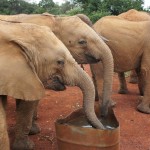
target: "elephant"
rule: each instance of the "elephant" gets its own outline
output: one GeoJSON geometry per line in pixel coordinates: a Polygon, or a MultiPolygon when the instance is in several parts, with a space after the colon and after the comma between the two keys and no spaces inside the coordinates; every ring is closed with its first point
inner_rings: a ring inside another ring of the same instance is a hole
{"type": "Polygon", "coordinates": [[[9,150],[10,148],[9,140],[7,130],[6,119],[5,112],[4,108],[5,110],[5,105],[0,97],[0,149],[3,150],[9,150]]]}
{"type": "MultiPolygon", "coordinates": [[[[142,11],[138,11],[134,9],[131,9],[126,12],[122,13],[119,15],[118,16],[124,19],[131,21],[150,21],[150,14],[146,12],[142,11]]],[[[128,91],[126,82],[124,73],[119,73],[118,75],[120,83],[120,88],[118,92],[118,93],[122,94],[126,94],[128,91]]],[[[136,70],[132,70],[130,76],[129,82],[132,83],[138,83],[138,78],[136,72],[136,70]]],[[[143,93],[141,89],[140,84],[139,86],[140,94],[143,95],[143,93]]]]}
{"type": "Polygon", "coordinates": [[[150,14],[147,12],[142,11],[138,11],[134,9],[131,9],[126,12],[119,14],[118,16],[127,20],[132,21],[146,21],[150,20],[150,14]]]}
{"type": "Polygon", "coordinates": [[[11,16],[5,15],[0,15],[0,18],[3,19],[11,21],[18,21],[28,23],[32,23],[40,25],[44,25],[50,28],[54,33],[64,44],[68,49],[76,61],[80,64],[88,64],[100,62],[101,60],[104,68],[103,73],[105,74],[104,75],[103,89],[99,91],[102,91],[102,100],[101,107],[102,105],[101,114],[104,116],[106,116],[108,112],[108,107],[110,107],[111,93],[112,89],[113,77],[114,66],[113,59],[111,52],[109,48],[102,38],[100,38],[96,32],[90,27],[88,23],[88,19],[86,19],[85,15],[79,14],[81,15],[69,16],[60,16],[54,15],[47,13],[43,13],[45,14],[34,14],[26,15],[28,14],[10,15],[11,16]]]}
{"type": "MultiPolygon", "coordinates": [[[[107,17],[103,17],[96,22],[93,26],[94,30],[99,34],[100,34],[108,39],[106,43],[109,47],[111,50],[114,60],[114,71],[118,73],[119,73],[131,70],[136,69],[138,74],[139,82],[141,81],[143,93],[143,97],[141,103],[138,104],[137,109],[141,112],[150,114],[150,100],[149,73],[150,63],[149,59],[150,43],[149,44],[150,22],[148,21],[143,21],[139,22],[129,21],[121,18],[117,16],[105,16],[107,17]]],[[[96,64],[98,65],[94,67],[98,69],[100,68],[100,64],[96,64]]],[[[97,77],[100,74],[96,74],[97,77]]],[[[99,80],[100,83],[103,80],[99,80]]],[[[99,71],[102,72],[102,70],[99,71]]]]}
{"type": "MultiPolygon", "coordinates": [[[[16,112],[17,114],[16,119],[15,136],[13,145],[13,149],[17,149],[21,150],[34,149],[34,143],[29,139],[28,135],[32,126],[32,121],[33,115],[40,99],[44,97],[45,91],[43,83],[50,78],[58,77],[62,84],[70,86],[78,86],[81,90],[83,94],[83,108],[88,119],[95,128],[105,129],[95,114],[94,108],[94,104],[95,92],[93,83],[91,79],[87,73],[79,66],[66,47],[55,35],[48,27],[27,23],[21,23],[17,22],[5,21],[0,20],[0,57],[1,55],[0,64],[0,74],[1,78],[0,83],[0,99],[5,105],[7,101],[7,96],[11,96],[20,101],[16,112]]],[[[1,118],[4,124],[5,124],[4,114],[1,118]]],[[[5,143],[5,141],[0,141],[0,143],[5,143]]],[[[3,111],[1,108],[0,113],[1,110],[3,115],[3,111]]],[[[5,129],[3,132],[7,131],[5,129]]]]}

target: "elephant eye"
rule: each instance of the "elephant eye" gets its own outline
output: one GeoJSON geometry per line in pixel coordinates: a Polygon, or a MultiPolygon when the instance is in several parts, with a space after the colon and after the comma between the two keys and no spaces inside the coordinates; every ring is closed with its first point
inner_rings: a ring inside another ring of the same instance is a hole
{"type": "Polygon", "coordinates": [[[83,39],[81,39],[77,42],[81,45],[83,45],[87,44],[87,41],[83,39]]]}
{"type": "Polygon", "coordinates": [[[59,66],[63,67],[65,62],[63,61],[65,60],[58,60],[57,63],[59,66]]]}

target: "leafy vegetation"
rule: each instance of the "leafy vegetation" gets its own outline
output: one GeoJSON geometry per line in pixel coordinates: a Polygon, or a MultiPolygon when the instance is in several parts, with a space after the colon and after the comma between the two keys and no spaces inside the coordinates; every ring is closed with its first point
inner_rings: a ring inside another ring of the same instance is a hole
{"type": "MultiPolygon", "coordinates": [[[[26,1],[28,0],[0,0],[0,14],[15,14],[24,13],[28,14],[35,13],[42,13],[46,12],[51,13],[57,15],[61,14],[70,15],[74,15],[79,13],[83,13],[85,14],[94,22],[98,20],[100,18],[107,15],[117,15],[123,12],[133,8],[139,10],[143,10],[143,0],[67,0],[61,5],[57,4],[59,3],[54,3],[53,0],[41,0],[38,4],[34,3],[30,3],[26,1]]],[[[150,8],[146,10],[150,12],[150,8]]]]}

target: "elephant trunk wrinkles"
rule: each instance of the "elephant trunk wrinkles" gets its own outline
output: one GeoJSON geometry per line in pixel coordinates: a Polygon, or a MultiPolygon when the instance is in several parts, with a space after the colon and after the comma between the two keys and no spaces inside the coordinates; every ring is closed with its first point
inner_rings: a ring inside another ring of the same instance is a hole
{"type": "Polygon", "coordinates": [[[92,126],[96,128],[105,129],[101,122],[98,119],[95,113],[94,107],[95,97],[95,89],[92,81],[90,77],[84,72],[82,68],[79,67],[78,74],[79,78],[80,77],[78,81],[77,79],[77,86],[82,90],[83,96],[83,105],[85,113],[85,114],[89,121],[92,125],[92,126]]]}
{"type": "Polygon", "coordinates": [[[113,57],[111,52],[108,46],[104,43],[102,46],[104,47],[101,48],[102,56],[101,56],[103,67],[103,80],[104,78],[103,86],[102,97],[103,99],[101,108],[101,112],[103,116],[106,116],[108,112],[108,108],[110,105],[111,96],[112,88],[113,78],[114,66],[113,57]]]}

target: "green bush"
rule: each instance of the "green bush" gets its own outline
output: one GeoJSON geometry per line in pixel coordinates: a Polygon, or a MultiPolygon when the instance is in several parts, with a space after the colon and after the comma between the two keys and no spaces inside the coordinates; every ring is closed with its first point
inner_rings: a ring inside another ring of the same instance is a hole
{"type": "Polygon", "coordinates": [[[110,13],[108,12],[100,12],[96,11],[98,12],[93,12],[87,16],[91,19],[91,21],[94,23],[101,18],[101,17],[110,15],[110,13]]]}
{"type": "Polygon", "coordinates": [[[80,7],[74,7],[74,8],[69,10],[69,11],[66,12],[66,15],[71,15],[69,16],[75,15],[81,13],[83,13],[83,9],[80,7]]]}

